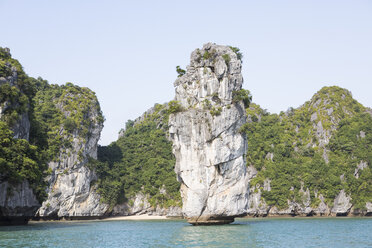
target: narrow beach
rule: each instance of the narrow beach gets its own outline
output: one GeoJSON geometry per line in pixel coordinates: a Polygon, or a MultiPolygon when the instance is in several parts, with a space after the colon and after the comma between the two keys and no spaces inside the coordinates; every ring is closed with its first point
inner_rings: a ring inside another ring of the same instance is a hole
{"type": "Polygon", "coordinates": [[[162,220],[169,219],[165,216],[161,216],[153,215],[144,214],[142,215],[124,216],[121,216],[106,218],[102,220],[108,221],[107,220],[111,221],[120,220],[162,220]]]}

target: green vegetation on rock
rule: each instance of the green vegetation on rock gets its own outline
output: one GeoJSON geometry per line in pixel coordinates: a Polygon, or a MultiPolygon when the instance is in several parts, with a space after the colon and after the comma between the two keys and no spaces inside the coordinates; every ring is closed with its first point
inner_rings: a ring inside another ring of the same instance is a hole
{"type": "Polygon", "coordinates": [[[12,58],[8,49],[0,48],[0,77],[3,82],[0,85],[0,105],[1,109],[0,130],[0,182],[6,181],[11,184],[15,185],[27,180],[39,200],[42,201],[46,195],[44,190],[46,185],[43,178],[47,173],[47,166],[46,153],[33,143],[33,138],[30,134],[30,141],[23,139],[17,139],[13,138],[14,134],[12,130],[16,123],[20,121],[21,116],[25,114],[28,116],[32,113],[32,100],[35,95],[42,80],[29,77],[25,74],[22,67],[18,61],[12,58]]]}
{"type": "Polygon", "coordinates": [[[27,112],[29,108],[30,101],[33,96],[35,92],[35,84],[34,86],[35,79],[28,77],[23,70],[22,66],[17,60],[12,58],[9,50],[0,47],[0,77],[7,81],[6,83],[0,83],[0,108],[2,108],[3,115],[1,116],[1,120],[6,122],[9,126],[13,126],[20,117],[21,114],[27,112]]]}
{"type": "Polygon", "coordinates": [[[166,115],[168,115],[174,113],[181,112],[183,110],[182,107],[178,101],[173,100],[168,103],[168,109],[166,111],[166,115]]]}
{"type": "Polygon", "coordinates": [[[91,126],[97,124],[102,125],[104,120],[95,93],[88,89],[76,86],[70,83],[61,86],[55,85],[50,85],[47,81],[40,78],[36,79],[27,76],[18,61],[12,58],[8,49],[0,48],[0,105],[1,109],[0,130],[0,182],[7,181],[15,186],[25,180],[29,182],[40,202],[44,199],[46,183],[44,179],[50,172],[47,168],[47,163],[53,160],[56,161],[60,155],[70,147],[75,136],[83,143],[90,135],[89,131],[91,126]],[[14,139],[12,130],[16,123],[26,129],[30,122],[29,141],[22,139],[14,139]],[[96,119],[92,121],[87,115],[94,110],[97,112],[96,119]],[[25,114],[25,120],[20,118],[25,114]]]}
{"type": "Polygon", "coordinates": [[[243,101],[245,108],[248,108],[252,100],[252,97],[249,90],[241,89],[242,90],[234,91],[232,93],[232,101],[233,103],[237,103],[241,101],[243,101]]]}
{"type": "Polygon", "coordinates": [[[157,104],[152,114],[146,116],[144,120],[136,124],[132,121],[128,121],[126,125],[126,129],[121,137],[116,141],[105,147],[99,147],[98,152],[98,160],[94,166],[99,176],[98,183],[98,192],[103,196],[103,201],[113,206],[118,203],[126,201],[135,196],[135,194],[141,192],[150,196],[149,201],[152,206],[157,206],[166,207],[180,205],[181,201],[179,190],[180,184],[177,182],[174,170],[175,159],[172,153],[171,142],[167,140],[167,129],[168,115],[178,109],[172,104],[167,107],[163,105],[157,104]]]}
{"type": "Polygon", "coordinates": [[[230,56],[228,54],[224,54],[223,56],[222,54],[222,57],[224,60],[226,64],[226,65],[230,65],[229,64],[231,60],[230,56]]]}
{"type": "MultiPolygon", "coordinates": [[[[247,134],[248,140],[247,165],[257,169],[257,174],[251,181],[251,187],[262,190],[262,196],[268,205],[283,209],[288,208],[288,201],[302,202],[304,191],[309,188],[312,207],[317,207],[320,202],[319,195],[323,196],[327,205],[332,206],[335,198],[343,188],[350,197],[355,209],[365,210],[366,202],[372,202],[372,117],[362,105],[353,99],[349,91],[335,86],[323,88],[301,107],[276,114],[270,114],[255,104],[251,104],[252,97],[249,91],[244,89],[232,92],[233,103],[243,101],[249,121],[239,130],[247,134]],[[265,190],[264,184],[270,181],[270,190],[265,190]]],[[[93,125],[103,125],[104,119],[95,94],[91,90],[68,83],[61,86],[50,84],[41,78],[35,79],[26,75],[18,61],[12,58],[8,50],[0,47],[0,105],[1,109],[0,128],[0,183],[5,181],[15,185],[27,179],[40,201],[45,197],[46,182],[42,179],[48,174],[47,163],[53,161],[58,162],[61,155],[66,155],[73,142],[84,142],[92,135],[89,131],[93,125]],[[22,139],[15,139],[12,130],[23,114],[27,114],[30,121],[30,130],[29,141],[22,139]],[[97,113],[94,120],[87,118],[93,110],[97,113]]],[[[140,192],[147,195],[152,206],[168,207],[181,204],[179,187],[174,170],[175,159],[172,153],[172,145],[167,138],[169,115],[184,110],[178,101],[171,101],[165,105],[156,104],[152,111],[139,121],[128,121],[120,138],[108,146],[98,147],[98,160],[90,159],[89,166],[97,172],[97,187],[103,201],[112,207],[121,202],[128,201],[140,192]]],[[[215,107],[206,98],[202,103],[204,110],[208,110],[212,116],[221,115],[222,107],[215,107]]],[[[201,59],[212,60],[216,53],[212,50],[199,55],[201,59]]],[[[240,60],[242,56],[238,48],[230,47],[240,60]]],[[[227,54],[222,57],[228,65],[231,58],[227,54]]],[[[181,77],[186,72],[177,66],[177,71],[181,77]]],[[[219,100],[216,94],[211,100],[219,100]]]]}
{"type": "Polygon", "coordinates": [[[39,152],[36,146],[30,145],[29,142],[24,139],[17,139],[13,138],[13,133],[5,122],[0,121],[0,182],[6,181],[11,184],[14,185],[21,183],[25,180],[27,180],[40,201],[46,196],[44,188],[46,185],[43,179],[45,175],[47,166],[45,161],[39,152]]]}
{"type": "Polygon", "coordinates": [[[241,61],[242,61],[243,56],[242,51],[241,53],[239,48],[230,46],[230,49],[236,54],[238,59],[241,61]]]}
{"type": "Polygon", "coordinates": [[[354,116],[341,121],[338,129],[334,136],[330,141],[329,147],[332,153],[331,152],[330,162],[341,171],[344,179],[341,182],[345,189],[352,197],[351,201],[356,209],[365,209],[365,203],[372,200],[372,171],[371,167],[372,161],[372,118],[370,114],[366,113],[359,113],[354,116]]]}
{"type": "Polygon", "coordinates": [[[89,129],[92,125],[97,124],[102,125],[104,120],[101,110],[94,92],[87,88],[77,86],[70,83],[65,84],[61,86],[45,84],[42,90],[37,92],[33,100],[34,109],[32,117],[32,125],[31,133],[35,144],[47,150],[48,156],[48,160],[56,160],[61,151],[65,151],[70,148],[73,141],[74,136],[79,136],[80,142],[84,143],[90,134],[89,129]],[[94,124],[88,117],[88,114],[95,109],[98,114],[94,124]]]}
{"type": "Polygon", "coordinates": [[[371,168],[372,158],[372,116],[364,112],[365,108],[351,97],[351,93],[344,89],[337,87],[323,87],[313,98],[298,109],[289,109],[286,113],[270,114],[263,110],[258,105],[252,104],[247,110],[249,122],[242,129],[247,135],[249,142],[247,158],[248,164],[253,166],[258,170],[258,174],[251,182],[251,187],[259,187],[263,192],[263,196],[267,204],[282,209],[288,207],[288,201],[302,202],[302,192],[309,188],[311,196],[312,206],[316,207],[320,202],[313,192],[323,195],[327,204],[332,207],[334,199],[342,189],[352,197],[351,201],[356,209],[365,209],[365,203],[372,200],[372,172],[371,168]],[[262,190],[266,179],[270,180],[271,191],[262,190]],[[356,169],[360,163],[369,165],[358,170],[358,175],[356,175],[356,169]]]}
{"type": "Polygon", "coordinates": [[[187,72],[179,66],[176,66],[176,71],[178,75],[178,77],[184,76],[183,75],[187,72]]]}

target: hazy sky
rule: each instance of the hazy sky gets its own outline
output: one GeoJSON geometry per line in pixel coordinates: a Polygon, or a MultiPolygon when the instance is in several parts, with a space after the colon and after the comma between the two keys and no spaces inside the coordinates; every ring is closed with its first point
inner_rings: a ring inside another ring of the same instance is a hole
{"type": "Polygon", "coordinates": [[[184,68],[189,62],[191,52],[208,42],[238,46],[244,54],[243,63],[244,88],[251,90],[254,101],[271,112],[277,112],[301,105],[323,86],[336,85],[349,89],[357,100],[366,106],[372,107],[372,0],[354,0],[264,1],[217,1],[159,1],[74,1],[0,0],[0,46],[10,48],[12,55],[20,61],[29,76],[46,78],[50,83],[62,84],[68,82],[88,87],[96,92],[106,119],[100,143],[105,145],[117,139],[118,132],[128,119],[134,119],[156,103],[164,103],[174,98],[173,83],[177,76],[175,68],[178,64],[184,68]]]}

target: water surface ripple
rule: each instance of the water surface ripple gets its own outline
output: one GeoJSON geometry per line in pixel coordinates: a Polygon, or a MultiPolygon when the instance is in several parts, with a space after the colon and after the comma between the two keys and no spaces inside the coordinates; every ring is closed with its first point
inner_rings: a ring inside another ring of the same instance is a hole
{"type": "Polygon", "coordinates": [[[294,218],[290,219],[283,218],[279,219],[238,219],[234,224],[219,226],[192,226],[182,220],[132,221],[128,220],[122,221],[100,221],[46,222],[32,222],[26,226],[0,227],[0,247],[48,247],[59,248],[72,247],[76,248],[85,247],[205,247],[325,247],[372,247],[372,218],[294,218]]]}

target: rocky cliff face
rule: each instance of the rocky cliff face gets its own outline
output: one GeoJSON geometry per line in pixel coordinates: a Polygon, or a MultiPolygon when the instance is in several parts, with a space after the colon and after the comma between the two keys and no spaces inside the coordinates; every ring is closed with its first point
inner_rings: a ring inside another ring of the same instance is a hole
{"type": "Polygon", "coordinates": [[[142,193],[143,192],[138,192],[135,196],[130,198],[128,202],[121,204],[116,205],[113,209],[111,215],[114,216],[140,215],[143,214],[163,216],[172,217],[178,217],[182,216],[182,209],[178,206],[163,207],[159,206],[159,205],[155,207],[151,206],[150,201],[151,197],[142,193]]]}
{"type": "Polygon", "coordinates": [[[309,188],[305,193],[303,201],[288,201],[288,207],[284,209],[280,209],[275,206],[268,205],[262,195],[262,189],[256,190],[251,188],[250,192],[249,201],[248,215],[256,217],[277,216],[372,216],[372,202],[366,202],[364,210],[353,208],[350,195],[347,195],[342,189],[334,200],[333,205],[327,204],[322,194],[314,194],[319,199],[319,203],[316,207],[311,205],[310,194],[309,188]]]}
{"type": "MultiPolygon", "coordinates": [[[[19,74],[24,75],[22,69],[15,66],[18,62],[11,58],[10,51],[8,48],[0,48],[0,121],[4,121],[9,125],[9,129],[13,132],[12,136],[16,139],[22,139],[29,140],[30,128],[30,123],[27,108],[28,110],[29,105],[28,101],[20,86],[22,83],[22,79],[19,79],[19,74]]],[[[27,180],[20,183],[9,183],[0,173],[0,225],[5,224],[25,224],[33,216],[40,205],[36,197],[27,180]]],[[[4,159],[3,154],[1,154],[2,159],[4,159]]]]}
{"type": "Polygon", "coordinates": [[[246,122],[245,110],[242,101],[233,102],[233,95],[241,89],[243,81],[241,73],[241,62],[230,47],[208,43],[201,48],[192,52],[190,64],[185,75],[180,76],[175,82],[176,92],[175,101],[179,103],[181,111],[171,115],[169,119],[169,129],[170,137],[173,142],[173,152],[176,158],[176,164],[175,169],[178,179],[181,183],[181,194],[183,202],[183,213],[190,223],[197,224],[231,223],[235,217],[245,215],[247,211],[248,201],[248,181],[244,157],[247,147],[247,141],[244,135],[240,134],[238,130],[246,122]]]}
{"type": "Polygon", "coordinates": [[[15,186],[10,184],[6,181],[1,183],[0,184],[0,225],[5,224],[26,224],[30,218],[32,218],[37,210],[41,206],[35,195],[33,191],[30,187],[27,181],[24,182],[15,186]]]}
{"type": "Polygon", "coordinates": [[[38,216],[45,218],[75,218],[101,216],[105,214],[109,206],[100,202],[100,196],[96,193],[96,189],[94,183],[97,179],[95,172],[89,168],[89,159],[97,159],[97,145],[103,125],[102,122],[102,116],[97,99],[90,90],[81,88],[79,92],[75,92],[74,86],[68,86],[64,90],[62,97],[54,99],[54,105],[63,113],[63,119],[76,118],[80,121],[84,121],[83,126],[78,126],[71,130],[67,131],[66,123],[59,126],[58,133],[62,134],[64,140],[69,141],[69,145],[60,149],[56,157],[49,164],[49,169],[52,173],[46,178],[49,186],[47,190],[48,196],[38,211],[38,216]],[[73,114],[80,111],[85,114],[79,120],[79,115],[73,117],[73,114]],[[77,109],[71,110],[72,103],[78,105],[77,109]]]}

